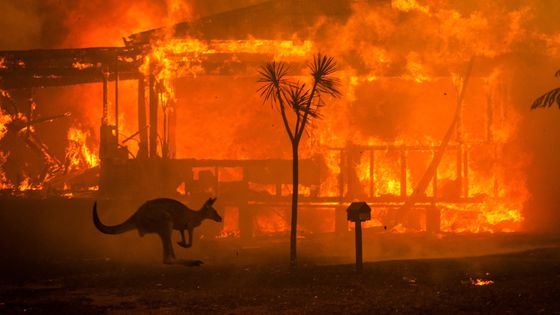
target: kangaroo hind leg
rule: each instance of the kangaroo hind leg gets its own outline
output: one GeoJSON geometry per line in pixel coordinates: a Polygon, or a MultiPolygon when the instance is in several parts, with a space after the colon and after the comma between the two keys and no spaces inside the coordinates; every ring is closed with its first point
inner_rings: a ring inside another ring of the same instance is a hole
{"type": "Polygon", "coordinates": [[[190,242],[186,243],[184,234],[184,230],[180,230],[181,240],[181,241],[177,243],[180,246],[184,248],[190,248],[192,245],[192,229],[190,228],[188,229],[189,237],[189,241],[190,242]]]}
{"type": "Polygon", "coordinates": [[[175,260],[175,256],[172,244],[172,222],[169,222],[169,223],[163,230],[158,233],[160,237],[162,242],[163,252],[163,263],[166,264],[173,264],[175,260]]]}

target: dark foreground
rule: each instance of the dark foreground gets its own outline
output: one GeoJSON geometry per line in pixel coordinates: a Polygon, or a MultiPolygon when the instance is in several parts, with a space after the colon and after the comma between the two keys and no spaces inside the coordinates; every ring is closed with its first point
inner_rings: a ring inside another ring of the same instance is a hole
{"type": "Polygon", "coordinates": [[[355,274],[352,265],[323,265],[304,263],[294,270],[290,270],[283,261],[231,266],[206,264],[200,267],[166,266],[154,263],[138,264],[105,260],[66,260],[21,263],[4,270],[0,288],[0,314],[124,314],[137,313],[146,314],[207,313],[230,314],[308,313],[323,314],[353,314],[358,313],[393,314],[397,313],[414,314],[424,313],[447,314],[560,314],[560,247],[529,250],[517,253],[461,258],[389,261],[366,263],[361,277],[355,274]],[[474,285],[475,279],[492,280],[492,284],[481,286],[474,285]]]}

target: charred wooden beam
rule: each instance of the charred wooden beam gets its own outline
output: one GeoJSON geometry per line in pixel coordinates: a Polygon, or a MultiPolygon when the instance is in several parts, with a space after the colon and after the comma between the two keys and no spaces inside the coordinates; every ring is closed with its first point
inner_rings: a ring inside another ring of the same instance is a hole
{"type": "Polygon", "coordinates": [[[117,146],[119,145],[119,92],[119,75],[118,60],[115,60],[115,67],[114,71],[115,75],[115,81],[114,79],[115,85],[115,102],[114,106],[115,112],[115,135],[117,146]]]}
{"type": "Polygon", "coordinates": [[[407,150],[403,148],[401,152],[400,163],[401,170],[400,175],[400,191],[401,197],[406,197],[407,195],[407,150]]]}
{"type": "Polygon", "coordinates": [[[154,75],[150,75],[149,80],[149,119],[150,123],[149,134],[149,149],[150,158],[154,158],[157,157],[157,145],[158,141],[157,137],[158,119],[158,95],[157,91],[156,82],[154,75]]]}
{"type": "Polygon", "coordinates": [[[136,157],[143,159],[148,158],[148,128],[146,128],[147,124],[146,108],[145,99],[145,81],[144,76],[138,80],[138,125],[140,137],[138,156],[136,157]]]}
{"type": "MultiPolygon", "coordinates": [[[[101,82],[104,80],[104,72],[108,73],[108,81],[116,80],[116,75],[118,71],[119,80],[137,80],[144,76],[140,68],[151,50],[142,46],[129,47],[97,48],[12,51],[0,51],[0,88],[7,89],[72,85],[101,82]]],[[[201,62],[202,74],[215,75],[247,74],[255,76],[255,70],[259,65],[272,59],[272,55],[266,53],[228,52],[223,53],[217,52],[205,55],[201,62]]],[[[296,72],[305,69],[305,63],[293,61],[288,64],[296,72]]],[[[179,59],[184,55],[174,56],[179,59]]]]}
{"type": "Polygon", "coordinates": [[[308,38],[316,28],[316,23],[321,19],[327,18],[329,22],[344,23],[352,13],[350,0],[324,0],[319,2],[295,0],[269,1],[208,16],[189,22],[184,22],[168,27],[154,29],[131,35],[124,39],[125,45],[146,45],[163,38],[184,38],[219,39],[246,39],[249,35],[258,38],[266,39],[293,38],[296,33],[298,38],[308,38]]]}
{"type": "Polygon", "coordinates": [[[68,85],[98,82],[103,82],[103,71],[109,71],[109,80],[114,80],[116,69],[118,68],[122,79],[130,79],[139,77],[139,66],[142,64],[145,52],[137,47],[100,47],[96,48],[68,49],[48,49],[13,51],[0,51],[0,86],[6,89],[15,88],[68,85]]]}

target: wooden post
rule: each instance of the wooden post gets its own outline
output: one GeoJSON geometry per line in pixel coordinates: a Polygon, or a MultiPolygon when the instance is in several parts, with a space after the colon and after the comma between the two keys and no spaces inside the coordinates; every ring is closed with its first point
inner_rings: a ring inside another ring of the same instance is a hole
{"type": "Polygon", "coordinates": [[[370,198],[374,198],[375,196],[375,191],[374,172],[375,163],[374,160],[375,156],[374,154],[374,150],[373,147],[370,151],[370,167],[369,171],[370,179],[370,198]]]}
{"type": "Polygon", "coordinates": [[[104,71],[102,74],[103,76],[103,84],[102,82],[103,88],[103,98],[102,119],[102,125],[108,125],[108,73],[104,71]]]}
{"type": "Polygon", "coordinates": [[[404,145],[401,151],[401,178],[400,183],[401,197],[405,198],[407,195],[407,153],[405,148],[404,145]]]}
{"type": "Polygon", "coordinates": [[[164,159],[168,159],[169,157],[168,144],[168,131],[167,127],[168,117],[168,107],[169,101],[166,96],[164,99],[164,95],[165,94],[161,93],[159,94],[160,98],[160,103],[162,106],[162,113],[163,123],[162,121],[163,126],[163,130],[161,138],[162,140],[162,158],[164,159]]]}
{"type": "MultiPolygon", "coordinates": [[[[108,153],[108,141],[109,141],[107,133],[108,119],[108,72],[104,70],[102,74],[103,78],[102,86],[103,88],[102,96],[103,98],[102,110],[102,114],[100,130],[100,135],[99,156],[101,160],[101,165],[102,171],[104,168],[104,164],[103,160],[107,157],[108,153]]],[[[103,177],[103,171],[100,176],[103,177]]],[[[100,183],[104,180],[100,179],[100,183]]]]}
{"type": "Polygon", "coordinates": [[[140,158],[147,159],[148,155],[148,132],[146,128],[147,124],[146,110],[145,103],[145,87],[144,76],[138,80],[138,127],[140,134],[140,139],[138,157],[140,158]]]}
{"type": "Polygon", "coordinates": [[[168,103],[168,153],[170,158],[176,158],[176,124],[177,120],[176,109],[176,105],[174,100],[169,100],[168,103]]]}
{"type": "Polygon", "coordinates": [[[104,70],[102,72],[103,81],[102,82],[102,114],[100,130],[99,147],[100,168],[99,181],[99,191],[103,193],[108,190],[108,182],[107,158],[107,151],[108,141],[107,136],[108,114],[108,72],[104,70]]]}
{"type": "Polygon", "coordinates": [[[157,145],[158,141],[157,137],[158,117],[158,98],[156,88],[155,76],[151,74],[149,78],[149,109],[150,121],[149,136],[150,158],[157,158],[157,145]]]}
{"type": "Polygon", "coordinates": [[[362,246],[362,230],[361,221],[356,221],[355,224],[355,231],[356,263],[356,270],[359,274],[363,271],[363,267],[362,246]]]}
{"type": "Polygon", "coordinates": [[[119,112],[119,95],[118,91],[119,89],[119,78],[118,61],[118,57],[117,57],[115,65],[115,138],[118,149],[119,141],[119,116],[118,118],[119,112]]]}
{"type": "Polygon", "coordinates": [[[347,209],[347,219],[355,223],[355,239],[356,261],[356,272],[361,273],[363,269],[362,242],[362,231],[361,222],[366,221],[371,219],[371,209],[366,202],[352,202],[347,209]]]}

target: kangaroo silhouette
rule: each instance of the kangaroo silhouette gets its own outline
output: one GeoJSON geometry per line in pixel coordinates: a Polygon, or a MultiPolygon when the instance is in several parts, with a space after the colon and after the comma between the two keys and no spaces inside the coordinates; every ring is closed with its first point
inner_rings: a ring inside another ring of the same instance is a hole
{"type": "MultiPolygon", "coordinates": [[[[137,229],[140,235],[143,236],[148,233],[155,233],[159,235],[162,242],[163,250],[163,264],[171,264],[175,262],[175,254],[173,249],[171,236],[173,230],[179,230],[182,239],[177,244],[185,248],[191,247],[193,242],[193,229],[201,224],[203,220],[208,219],[218,222],[222,221],[221,217],[213,206],[217,198],[209,198],[198,211],[192,210],[177,200],[166,198],[159,198],[148,201],[141,205],[133,215],[121,224],[110,226],[104,225],[100,220],[97,213],[97,202],[94,202],[93,209],[93,221],[96,228],[101,232],[107,234],[118,234],[137,229]],[[189,239],[188,244],[185,240],[184,230],[188,231],[189,239]]],[[[199,265],[202,261],[195,261],[194,264],[199,265]]]]}

